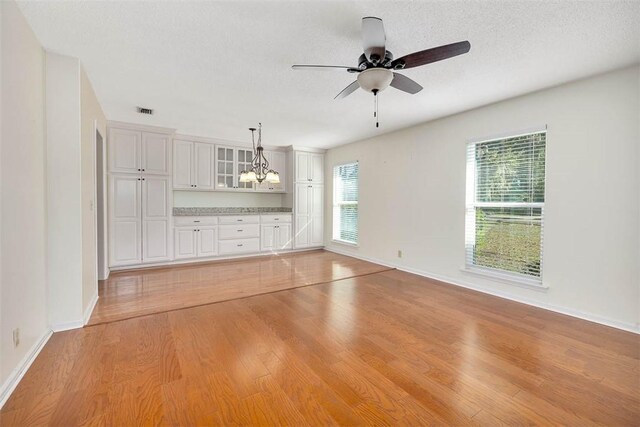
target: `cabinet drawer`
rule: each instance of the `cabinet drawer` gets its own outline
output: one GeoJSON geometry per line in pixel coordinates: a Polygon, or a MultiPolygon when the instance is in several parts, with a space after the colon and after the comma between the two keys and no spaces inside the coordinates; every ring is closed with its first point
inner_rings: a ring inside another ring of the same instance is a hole
{"type": "Polygon", "coordinates": [[[219,226],[219,239],[239,239],[246,238],[259,237],[260,233],[260,228],[259,224],[243,224],[241,223],[237,225],[223,225],[219,226]]]}
{"type": "Polygon", "coordinates": [[[174,218],[174,226],[179,226],[202,225],[218,225],[218,217],[212,216],[214,217],[208,216],[178,216],[174,218]]]}
{"type": "Polygon", "coordinates": [[[250,238],[248,239],[242,239],[224,240],[219,242],[219,255],[243,253],[259,252],[260,248],[260,238],[250,238]]]}
{"type": "Polygon", "coordinates": [[[259,215],[241,215],[237,216],[219,216],[219,224],[259,224],[259,215]]]}
{"type": "Polygon", "coordinates": [[[292,221],[292,215],[290,214],[270,214],[268,215],[262,215],[260,216],[262,224],[263,223],[291,223],[292,221]]]}

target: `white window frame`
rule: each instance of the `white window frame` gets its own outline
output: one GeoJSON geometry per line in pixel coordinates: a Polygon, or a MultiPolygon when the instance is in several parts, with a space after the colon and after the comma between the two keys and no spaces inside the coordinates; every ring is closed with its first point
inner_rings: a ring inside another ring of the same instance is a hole
{"type": "MultiPolygon", "coordinates": [[[[465,157],[466,167],[465,221],[465,265],[462,271],[476,275],[493,279],[510,284],[544,290],[548,289],[548,285],[543,283],[544,235],[544,207],[545,203],[524,203],[496,202],[488,203],[475,201],[476,191],[475,181],[476,175],[476,162],[469,162],[465,157]],[[475,216],[467,214],[471,208],[475,212],[476,207],[507,207],[540,208],[542,213],[540,260],[540,276],[536,277],[500,269],[476,265],[468,263],[468,254],[475,244],[475,216]],[[473,237],[468,230],[474,230],[473,237]]],[[[547,146],[548,138],[547,126],[543,126],[516,132],[512,132],[494,136],[474,139],[467,142],[465,152],[466,157],[469,146],[496,140],[514,138],[539,133],[546,133],[545,142],[545,151],[547,146]]],[[[545,152],[545,202],[546,200],[547,152],[545,152]]]]}
{"type": "Polygon", "coordinates": [[[337,194],[336,187],[337,183],[335,177],[335,172],[337,168],[352,165],[358,165],[358,178],[357,182],[358,188],[358,200],[359,198],[359,161],[354,161],[346,162],[334,165],[332,169],[333,191],[332,222],[332,242],[357,247],[359,246],[359,200],[354,202],[352,201],[344,202],[346,201],[338,201],[336,196],[337,194]],[[358,240],[354,242],[346,240],[340,238],[340,229],[339,225],[340,223],[340,207],[344,205],[358,205],[357,226],[356,225],[358,240]]]}

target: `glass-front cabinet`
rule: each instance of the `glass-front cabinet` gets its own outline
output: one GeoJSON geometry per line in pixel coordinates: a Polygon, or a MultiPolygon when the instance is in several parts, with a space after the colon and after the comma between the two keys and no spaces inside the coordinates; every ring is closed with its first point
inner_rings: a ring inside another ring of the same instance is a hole
{"type": "Polygon", "coordinates": [[[236,156],[235,149],[231,147],[217,146],[216,167],[216,187],[219,189],[230,188],[228,189],[234,188],[235,179],[236,175],[234,169],[236,156]]]}
{"type": "Polygon", "coordinates": [[[253,153],[251,149],[247,150],[242,148],[223,146],[217,146],[216,171],[216,189],[221,190],[240,190],[253,191],[253,186],[251,182],[244,183],[239,181],[240,173],[244,170],[250,170],[253,153]]]}

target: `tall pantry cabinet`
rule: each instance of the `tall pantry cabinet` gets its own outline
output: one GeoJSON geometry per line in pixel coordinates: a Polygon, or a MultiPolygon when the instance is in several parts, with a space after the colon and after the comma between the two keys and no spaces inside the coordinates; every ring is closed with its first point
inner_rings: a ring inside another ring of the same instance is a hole
{"type": "Polygon", "coordinates": [[[324,167],[324,154],[304,151],[293,151],[292,156],[294,169],[293,202],[294,224],[294,249],[303,248],[320,247],[324,245],[324,167]]]}
{"type": "Polygon", "coordinates": [[[171,260],[171,227],[172,185],[171,181],[172,149],[172,130],[150,132],[129,127],[120,128],[109,126],[107,143],[108,155],[109,266],[114,267],[166,261],[171,260]]]}

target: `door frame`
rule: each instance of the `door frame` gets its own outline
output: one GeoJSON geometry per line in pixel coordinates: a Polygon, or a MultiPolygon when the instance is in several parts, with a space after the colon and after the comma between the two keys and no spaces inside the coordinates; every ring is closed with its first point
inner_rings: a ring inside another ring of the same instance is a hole
{"type": "Polygon", "coordinates": [[[107,164],[107,144],[106,135],[103,135],[98,126],[98,120],[94,120],[93,145],[93,178],[94,204],[94,236],[96,244],[96,276],[97,280],[106,280],[110,272],[108,265],[109,254],[108,253],[108,221],[107,198],[107,176],[106,172],[107,164]],[[98,140],[97,136],[99,133],[102,138],[102,145],[101,149],[102,155],[102,200],[98,204],[98,171],[96,166],[98,159],[98,140]],[[98,234],[98,209],[102,206],[103,232],[101,238],[98,234]],[[102,242],[102,264],[103,268],[100,272],[100,246],[102,242]]]}

